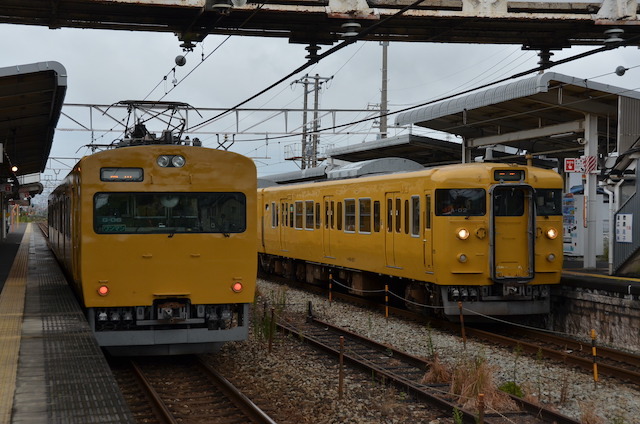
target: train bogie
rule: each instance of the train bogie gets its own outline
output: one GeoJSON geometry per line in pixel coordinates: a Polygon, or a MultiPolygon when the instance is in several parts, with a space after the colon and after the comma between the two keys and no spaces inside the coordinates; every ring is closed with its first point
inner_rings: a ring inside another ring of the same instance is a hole
{"type": "Polygon", "coordinates": [[[562,264],[562,240],[557,236],[562,224],[561,206],[562,178],[553,171],[524,166],[485,163],[454,165],[415,172],[263,188],[258,197],[260,224],[259,250],[264,264],[276,271],[303,280],[326,280],[329,272],[353,291],[363,293],[378,291],[386,284],[395,295],[451,318],[460,315],[460,301],[465,315],[537,315],[549,312],[549,286],[559,282],[562,264]],[[294,269],[306,266],[302,277],[294,269]]]}

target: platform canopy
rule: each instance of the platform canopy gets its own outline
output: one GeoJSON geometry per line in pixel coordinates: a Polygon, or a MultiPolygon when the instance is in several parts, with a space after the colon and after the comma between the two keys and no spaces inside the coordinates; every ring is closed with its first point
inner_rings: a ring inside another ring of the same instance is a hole
{"type": "Polygon", "coordinates": [[[466,149],[471,150],[496,145],[508,145],[523,152],[557,158],[576,157],[584,153],[586,141],[585,134],[585,116],[591,116],[597,120],[597,141],[600,157],[606,157],[608,153],[618,149],[617,142],[625,146],[632,144],[633,140],[618,140],[619,120],[635,108],[620,105],[634,106],[640,99],[640,93],[634,91],[551,72],[549,72],[471,94],[440,102],[397,115],[395,124],[399,126],[414,125],[444,132],[462,137],[466,149]]]}
{"type": "Polygon", "coordinates": [[[55,127],[60,116],[67,87],[67,75],[65,67],[57,62],[41,62],[37,63],[0,68],[0,141],[3,151],[0,166],[0,176],[3,180],[23,175],[43,172],[47,163],[53,140],[55,127]],[[17,166],[17,171],[11,172],[11,166],[17,166]]]}
{"type": "Polygon", "coordinates": [[[333,159],[355,162],[388,157],[411,159],[425,166],[432,166],[451,163],[459,163],[461,159],[461,147],[460,143],[441,140],[410,134],[396,136],[340,147],[327,150],[327,154],[333,159]]]}

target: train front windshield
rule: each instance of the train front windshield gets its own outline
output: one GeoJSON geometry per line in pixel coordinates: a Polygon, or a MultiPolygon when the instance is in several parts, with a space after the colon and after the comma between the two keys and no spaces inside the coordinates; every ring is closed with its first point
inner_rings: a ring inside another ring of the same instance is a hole
{"type": "Polygon", "coordinates": [[[484,189],[470,188],[463,188],[459,189],[436,189],[436,215],[441,216],[447,215],[452,216],[483,216],[486,212],[486,193],[484,189]]]}
{"type": "Polygon", "coordinates": [[[237,192],[209,193],[110,193],[97,193],[94,197],[94,230],[99,234],[116,233],[165,233],[169,234],[180,233],[240,233],[246,231],[246,195],[237,192]]]}
{"type": "Polygon", "coordinates": [[[562,215],[562,189],[536,189],[536,205],[537,215],[542,216],[557,216],[562,215]]]}

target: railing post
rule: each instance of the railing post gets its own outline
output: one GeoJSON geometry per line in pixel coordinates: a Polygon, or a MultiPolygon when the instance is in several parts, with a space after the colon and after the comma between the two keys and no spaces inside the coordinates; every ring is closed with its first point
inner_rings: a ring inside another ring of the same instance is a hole
{"type": "Polygon", "coordinates": [[[459,314],[461,329],[462,338],[463,340],[463,344],[466,351],[466,335],[465,331],[464,320],[462,302],[458,300],[459,314]]]}

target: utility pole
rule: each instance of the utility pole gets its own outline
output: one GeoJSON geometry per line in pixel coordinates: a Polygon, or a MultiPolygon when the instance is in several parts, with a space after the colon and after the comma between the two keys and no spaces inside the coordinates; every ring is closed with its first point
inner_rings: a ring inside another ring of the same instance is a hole
{"type": "Polygon", "coordinates": [[[382,81],[380,113],[380,138],[387,138],[387,117],[388,111],[387,88],[387,75],[388,51],[389,41],[381,41],[382,50],[382,81]]]}
{"type": "Polygon", "coordinates": [[[294,81],[293,83],[303,84],[304,93],[303,108],[302,138],[301,143],[301,169],[306,169],[307,163],[306,157],[307,145],[307,116],[308,94],[308,86],[309,82],[307,73],[303,79],[294,81]]]}
{"type": "Polygon", "coordinates": [[[334,77],[321,77],[317,74],[311,78],[308,74],[301,79],[293,82],[302,84],[304,89],[304,96],[303,117],[301,155],[301,169],[316,167],[317,165],[319,138],[318,130],[319,124],[318,109],[319,111],[319,92],[321,84],[332,79],[334,77]],[[308,95],[310,91],[308,87],[313,80],[314,104],[313,127],[312,139],[311,146],[308,145],[308,123],[307,119],[308,105],[308,95]]]}

